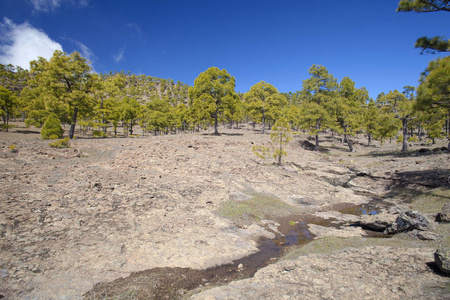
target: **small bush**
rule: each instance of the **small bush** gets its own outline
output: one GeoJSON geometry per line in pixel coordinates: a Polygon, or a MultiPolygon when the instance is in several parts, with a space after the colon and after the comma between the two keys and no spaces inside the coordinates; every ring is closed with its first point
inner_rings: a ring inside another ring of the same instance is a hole
{"type": "Polygon", "coordinates": [[[267,147],[258,145],[256,145],[252,147],[252,150],[255,155],[262,159],[265,159],[270,156],[270,153],[271,149],[267,147]]]}
{"type": "Polygon", "coordinates": [[[17,147],[13,144],[12,143],[9,147],[10,151],[14,153],[18,151],[16,148],[17,147]]]}
{"type": "Polygon", "coordinates": [[[106,138],[107,136],[107,134],[102,131],[96,130],[94,130],[93,133],[93,137],[106,138]]]}
{"type": "Polygon", "coordinates": [[[410,142],[415,142],[419,141],[419,140],[416,135],[411,136],[408,140],[410,142]]]}
{"type": "Polygon", "coordinates": [[[397,138],[397,143],[402,143],[403,141],[403,135],[399,135],[397,138]]]}
{"type": "Polygon", "coordinates": [[[49,146],[53,148],[69,148],[70,146],[69,138],[67,136],[65,139],[61,139],[51,143],[49,143],[49,146]]]}
{"type": "Polygon", "coordinates": [[[64,132],[59,119],[58,118],[55,113],[51,113],[48,117],[43,126],[41,132],[41,136],[44,140],[61,138],[64,132]]]}

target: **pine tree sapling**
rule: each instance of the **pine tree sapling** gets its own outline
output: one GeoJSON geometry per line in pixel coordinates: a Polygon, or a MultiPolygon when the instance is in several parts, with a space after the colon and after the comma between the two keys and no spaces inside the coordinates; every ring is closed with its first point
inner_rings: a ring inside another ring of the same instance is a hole
{"type": "Polygon", "coordinates": [[[273,156],[276,160],[278,165],[281,165],[282,157],[287,155],[287,152],[285,150],[285,145],[292,139],[290,126],[288,122],[285,118],[280,118],[275,124],[272,128],[272,131],[270,135],[272,142],[276,146],[274,150],[273,156]]]}
{"type": "Polygon", "coordinates": [[[285,150],[285,145],[292,139],[291,135],[291,131],[289,122],[284,118],[277,121],[273,126],[270,134],[271,142],[271,146],[269,147],[258,145],[253,146],[252,149],[255,155],[262,159],[266,159],[270,157],[273,157],[278,165],[281,165],[282,161],[282,157],[287,155],[287,152],[285,150]]]}
{"type": "Polygon", "coordinates": [[[41,132],[41,136],[44,140],[61,138],[64,132],[62,127],[60,121],[55,113],[51,113],[48,117],[43,126],[41,132]]]}

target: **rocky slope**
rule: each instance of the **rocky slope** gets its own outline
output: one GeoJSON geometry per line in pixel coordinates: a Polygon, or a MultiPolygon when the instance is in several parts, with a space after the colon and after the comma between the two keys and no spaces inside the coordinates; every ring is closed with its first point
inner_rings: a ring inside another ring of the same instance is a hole
{"type": "MultiPolygon", "coordinates": [[[[393,185],[402,183],[402,188],[411,188],[415,176],[422,176],[420,180],[446,187],[448,154],[438,153],[426,157],[373,155],[364,146],[356,146],[361,151],[356,154],[347,153],[344,147],[335,151],[317,153],[304,150],[300,145],[305,136],[296,136],[287,148],[288,156],[282,167],[260,160],[250,151],[253,144],[268,144],[270,137],[247,130],[231,130],[225,135],[194,134],[137,138],[75,139],[69,149],[52,149],[46,141],[0,139],[1,196],[0,207],[1,252],[0,263],[0,294],[9,299],[78,299],[96,284],[127,276],[131,273],[158,267],[173,267],[203,269],[230,262],[257,251],[258,239],[262,236],[271,237],[278,232],[276,227],[261,223],[262,218],[273,219],[293,215],[326,213],[369,202],[375,196],[396,200],[401,187],[393,185]],[[257,199],[256,195],[267,195],[259,211],[243,212],[238,209],[252,199],[257,199]],[[8,147],[13,142],[18,153],[12,153],[8,147]]],[[[432,245],[423,251],[415,249],[371,248],[338,252],[330,256],[300,256],[289,262],[277,263],[262,270],[253,278],[211,290],[193,297],[258,298],[271,298],[278,289],[286,297],[297,293],[325,298],[344,298],[357,292],[370,298],[389,297],[408,297],[415,294],[404,287],[406,278],[419,276],[407,285],[415,288],[448,282],[448,278],[434,273],[426,264],[432,260],[432,245]],[[399,278],[394,274],[404,263],[408,264],[399,278]],[[398,269],[389,269],[390,263],[398,265],[398,269]],[[373,287],[362,289],[361,282],[373,287]]],[[[428,295],[425,288],[421,295],[428,295]]]]}

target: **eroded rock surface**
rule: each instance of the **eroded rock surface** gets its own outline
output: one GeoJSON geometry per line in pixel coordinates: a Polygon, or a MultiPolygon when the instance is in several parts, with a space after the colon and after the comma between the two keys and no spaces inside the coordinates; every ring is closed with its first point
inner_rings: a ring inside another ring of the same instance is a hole
{"type": "Polygon", "coordinates": [[[447,287],[450,282],[448,278],[437,276],[427,265],[432,261],[433,253],[432,249],[397,249],[385,247],[368,247],[361,249],[349,249],[329,255],[310,254],[293,260],[280,262],[269,266],[257,272],[253,278],[233,282],[225,286],[214,288],[195,295],[190,299],[352,299],[356,297],[362,299],[445,299],[450,297],[447,287]]]}
{"type": "MultiPolygon", "coordinates": [[[[300,135],[286,148],[288,155],[283,168],[256,158],[251,150],[252,145],[269,143],[269,136],[237,130],[234,135],[215,136],[198,134],[187,134],[138,138],[75,139],[70,149],[49,149],[47,141],[36,140],[6,141],[0,138],[0,194],[2,198],[0,202],[0,293],[7,299],[78,299],[97,283],[114,280],[142,270],[170,267],[202,269],[229,262],[257,251],[257,241],[262,236],[272,237],[277,229],[275,223],[260,224],[253,213],[245,213],[246,221],[232,222],[234,211],[218,213],[224,205],[233,201],[244,205],[257,194],[271,195],[290,208],[282,213],[288,215],[290,211],[333,216],[334,209],[343,203],[354,205],[370,202],[370,196],[388,193],[393,183],[392,178],[410,178],[411,172],[419,178],[424,177],[434,184],[432,175],[439,173],[439,184],[447,182],[446,170],[434,171],[448,162],[448,157],[443,154],[423,164],[412,164],[415,158],[387,158],[376,155],[338,158],[318,152],[306,151],[300,146],[300,135]],[[371,176],[355,176],[362,168],[370,168],[371,176]],[[11,153],[8,148],[12,142],[19,152],[11,153]],[[414,173],[418,167],[426,170],[414,173]]],[[[329,275],[365,268],[371,257],[384,258],[382,251],[387,251],[386,261],[403,261],[384,248],[371,253],[350,252],[332,255],[333,260],[320,256],[310,256],[316,264],[300,261],[294,266],[295,276],[287,284],[268,281],[266,286],[264,276],[254,285],[261,286],[262,298],[275,294],[264,286],[285,287],[287,296],[293,281],[298,293],[311,291],[315,296],[314,287],[326,297],[335,295],[350,295],[346,289],[368,296],[375,291],[368,285],[367,291],[344,280],[345,285],[339,285],[337,280],[322,278],[331,267],[329,275]],[[302,284],[303,273],[307,274],[307,282],[302,284]]],[[[374,270],[360,278],[349,276],[356,281],[365,281],[376,286],[386,278],[396,278],[382,265],[379,277],[374,270]]],[[[403,252],[405,262],[419,263],[419,267],[406,267],[411,274],[429,274],[422,263],[425,258],[416,258],[416,252],[403,252]]],[[[344,214],[334,214],[339,224],[351,223],[354,218],[344,214]]],[[[328,234],[325,226],[316,225],[316,233],[328,234]]],[[[348,228],[350,236],[361,234],[358,228],[348,228]]],[[[391,285],[381,295],[388,297],[391,285]]],[[[336,229],[335,234],[345,233],[342,229],[336,229]]],[[[399,292],[407,298],[410,292],[399,292]]],[[[392,284],[395,289],[402,285],[392,284]]]]}
{"type": "Polygon", "coordinates": [[[14,142],[18,153],[10,153],[7,142],[2,143],[0,155],[1,180],[0,225],[1,234],[0,247],[1,292],[8,298],[77,299],[99,282],[109,281],[138,271],[159,267],[206,268],[225,263],[256,252],[258,238],[272,234],[259,227],[238,228],[233,222],[217,213],[222,204],[230,200],[245,201],[255,193],[273,195],[297,209],[313,210],[342,201],[364,203],[364,198],[343,187],[333,185],[315,176],[305,174],[304,170],[312,167],[320,169],[334,165],[317,153],[306,151],[298,146],[288,148],[289,160],[286,165],[294,166],[299,172],[258,161],[251,150],[252,143],[259,144],[267,137],[259,135],[214,136],[193,134],[142,138],[78,139],[72,141],[70,149],[51,149],[47,141],[27,140],[14,142]],[[306,205],[291,199],[314,199],[314,205],[306,205]]]}

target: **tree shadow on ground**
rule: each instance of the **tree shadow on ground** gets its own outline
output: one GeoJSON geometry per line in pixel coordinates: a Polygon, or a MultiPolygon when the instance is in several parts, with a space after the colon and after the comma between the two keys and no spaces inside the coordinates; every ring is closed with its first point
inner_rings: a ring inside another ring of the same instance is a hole
{"type": "Polygon", "coordinates": [[[360,156],[365,157],[386,157],[390,156],[399,158],[406,157],[425,157],[443,154],[447,152],[441,149],[443,148],[436,148],[428,152],[421,152],[417,150],[408,151],[404,153],[399,150],[384,152],[370,152],[366,154],[363,154],[360,156]]]}
{"type": "Polygon", "coordinates": [[[433,170],[407,171],[394,173],[391,177],[391,182],[387,188],[388,191],[384,198],[392,198],[397,199],[400,203],[409,204],[413,203],[416,208],[420,207],[428,211],[433,211],[440,210],[442,205],[450,201],[450,193],[445,191],[450,191],[450,169],[437,169],[433,170]]]}
{"type": "Polygon", "coordinates": [[[243,133],[218,133],[220,134],[212,133],[204,133],[201,135],[206,136],[242,136],[245,134],[243,133]]]}
{"type": "Polygon", "coordinates": [[[14,132],[24,134],[40,134],[40,132],[39,131],[27,130],[17,130],[14,132]]]}

